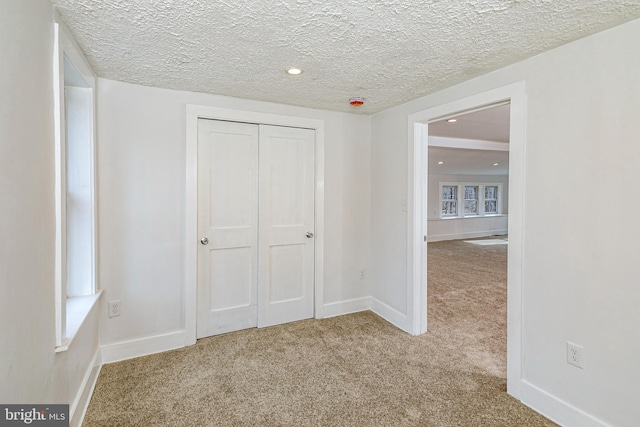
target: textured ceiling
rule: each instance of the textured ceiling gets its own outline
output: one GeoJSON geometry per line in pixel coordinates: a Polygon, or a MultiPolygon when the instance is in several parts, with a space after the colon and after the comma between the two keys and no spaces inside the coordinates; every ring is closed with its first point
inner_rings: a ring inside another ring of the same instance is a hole
{"type": "Polygon", "coordinates": [[[518,61],[554,47],[630,20],[640,16],[640,0],[262,0],[51,0],[71,29],[100,77],[158,87],[204,92],[325,109],[371,114],[518,61]],[[283,70],[291,66],[301,67],[305,73],[296,77],[287,76],[283,70]],[[349,97],[364,96],[365,105],[356,109],[348,104],[349,97]]]}

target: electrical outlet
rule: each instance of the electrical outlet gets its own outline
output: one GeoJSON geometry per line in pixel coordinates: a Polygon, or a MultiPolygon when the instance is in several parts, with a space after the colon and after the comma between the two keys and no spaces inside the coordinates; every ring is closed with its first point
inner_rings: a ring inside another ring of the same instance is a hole
{"type": "Polygon", "coordinates": [[[570,364],[582,369],[584,369],[584,347],[574,344],[570,342],[567,342],[567,362],[570,364]]]}
{"type": "Polygon", "coordinates": [[[359,280],[360,278],[360,280],[364,280],[366,276],[366,269],[361,269],[360,272],[359,280]]]}
{"type": "Polygon", "coordinates": [[[121,301],[117,300],[115,301],[109,301],[108,304],[108,317],[110,318],[117,317],[121,315],[121,301]]]}

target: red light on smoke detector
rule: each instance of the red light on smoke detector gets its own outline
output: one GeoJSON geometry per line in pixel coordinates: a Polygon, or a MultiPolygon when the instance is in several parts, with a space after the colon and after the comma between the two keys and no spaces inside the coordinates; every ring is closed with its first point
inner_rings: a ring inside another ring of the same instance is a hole
{"type": "Polygon", "coordinates": [[[355,98],[351,98],[349,102],[351,106],[358,107],[364,104],[364,99],[361,97],[353,97],[355,98]]]}

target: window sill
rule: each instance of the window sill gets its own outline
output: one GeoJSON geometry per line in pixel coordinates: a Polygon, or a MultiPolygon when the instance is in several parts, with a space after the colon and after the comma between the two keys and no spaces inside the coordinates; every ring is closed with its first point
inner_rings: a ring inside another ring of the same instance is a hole
{"type": "Polygon", "coordinates": [[[88,316],[89,313],[100,297],[102,293],[102,289],[96,293],[88,296],[74,297],[67,298],[66,305],[66,326],[65,337],[61,345],[55,348],[56,353],[67,351],[78,331],[88,316]]]}
{"type": "Polygon", "coordinates": [[[505,217],[509,215],[507,214],[488,214],[486,215],[478,215],[458,216],[444,217],[432,218],[428,218],[428,221],[444,221],[460,219],[469,219],[484,218],[501,217],[505,217]]]}

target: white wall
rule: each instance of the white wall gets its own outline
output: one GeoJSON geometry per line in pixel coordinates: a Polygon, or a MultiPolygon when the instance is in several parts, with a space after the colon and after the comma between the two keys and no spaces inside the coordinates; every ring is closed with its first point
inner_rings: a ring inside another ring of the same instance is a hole
{"type": "Polygon", "coordinates": [[[555,49],[519,63],[376,115],[372,118],[372,230],[384,230],[372,234],[372,297],[406,313],[407,218],[398,200],[407,196],[407,118],[409,114],[519,81],[525,81],[527,97],[524,186],[523,367],[522,397],[524,401],[567,425],[599,425],[632,426],[640,419],[640,379],[638,334],[640,297],[637,240],[640,236],[640,224],[633,213],[640,211],[640,200],[631,183],[640,182],[640,123],[638,119],[640,92],[638,78],[640,55],[635,54],[640,36],[640,20],[621,26],[555,49]],[[582,370],[566,364],[566,341],[585,346],[586,368],[582,370]],[[625,200],[622,212],[612,209],[615,200],[625,200]]]}
{"type": "Polygon", "coordinates": [[[194,104],[325,120],[325,244],[324,303],[328,304],[368,297],[370,293],[369,279],[359,280],[359,269],[368,268],[370,241],[370,117],[317,110],[203,94],[153,88],[100,79],[98,115],[99,132],[98,153],[99,188],[100,282],[105,292],[102,303],[115,299],[122,300],[122,316],[110,319],[104,316],[101,325],[101,344],[108,345],[179,331],[184,328],[184,263],[186,143],[185,113],[187,104],[194,104]]]}
{"type": "Polygon", "coordinates": [[[508,176],[488,175],[443,175],[429,174],[428,179],[427,197],[428,215],[427,233],[429,242],[489,236],[506,233],[508,221],[508,216],[479,216],[463,218],[440,218],[441,199],[440,188],[440,183],[497,183],[502,185],[502,214],[508,214],[508,176]]]}
{"type": "Polygon", "coordinates": [[[51,7],[47,0],[29,1],[13,0],[1,2],[0,11],[0,44],[2,63],[0,70],[0,197],[2,203],[0,227],[0,384],[0,403],[75,403],[98,346],[97,314],[94,310],[78,333],[69,351],[55,354],[54,271],[55,243],[53,82],[53,23],[51,7]]]}

